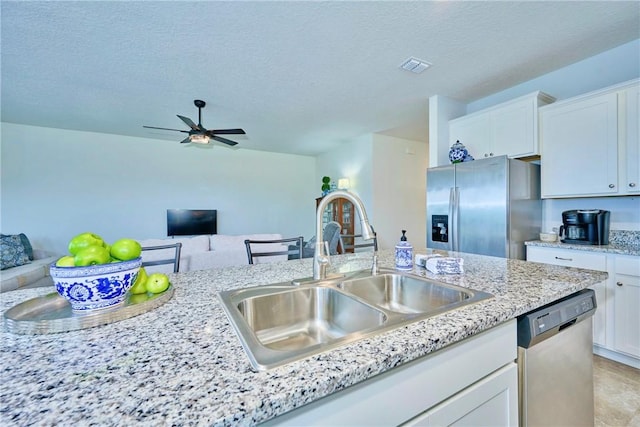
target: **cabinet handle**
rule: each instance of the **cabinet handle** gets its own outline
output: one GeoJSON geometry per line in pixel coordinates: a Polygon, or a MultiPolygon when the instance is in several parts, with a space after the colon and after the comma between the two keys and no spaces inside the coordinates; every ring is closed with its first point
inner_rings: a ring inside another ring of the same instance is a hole
{"type": "Polygon", "coordinates": [[[636,186],[636,185],[637,184],[632,182],[627,185],[632,188],[636,186]]]}
{"type": "Polygon", "coordinates": [[[624,286],[623,285],[623,283],[621,282],[617,282],[616,285],[620,287],[624,286]]]}
{"type": "Polygon", "coordinates": [[[609,186],[608,187],[613,189],[615,186],[614,184],[609,184],[609,186]]]}
{"type": "Polygon", "coordinates": [[[555,256],[555,259],[559,260],[568,261],[572,261],[574,260],[570,258],[566,258],[555,256]]]}

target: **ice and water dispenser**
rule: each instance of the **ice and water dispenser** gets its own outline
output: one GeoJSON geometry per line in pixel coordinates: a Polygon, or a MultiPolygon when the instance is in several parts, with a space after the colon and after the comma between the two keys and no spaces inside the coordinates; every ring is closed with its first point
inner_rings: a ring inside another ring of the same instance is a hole
{"type": "Polygon", "coordinates": [[[448,215],[432,215],[432,242],[449,242],[448,223],[448,215]]]}

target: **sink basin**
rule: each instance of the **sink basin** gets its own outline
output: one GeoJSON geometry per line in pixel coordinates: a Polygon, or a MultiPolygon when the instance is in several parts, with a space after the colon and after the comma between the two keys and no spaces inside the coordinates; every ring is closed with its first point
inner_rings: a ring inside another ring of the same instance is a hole
{"type": "Polygon", "coordinates": [[[409,313],[428,313],[455,304],[459,304],[471,299],[475,293],[466,289],[449,285],[444,285],[418,277],[393,273],[371,276],[342,282],[338,287],[363,299],[372,304],[394,312],[409,313]]]}
{"type": "Polygon", "coordinates": [[[223,306],[237,333],[254,369],[265,370],[360,339],[373,331],[377,331],[385,325],[388,317],[383,311],[368,304],[333,287],[309,285],[295,287],[291,285],[275,284],[218,293],[223,306]]]}
{"type": "Polygon", "coordinates": [[[443,283],[423,277],[391,270],[381,270],[380,274],[372,276],[369,271],[352,272],[346,275],[323,280],[289,282],[220,292],[219,296],[223,307],[243,346],[254,369],[258,371],[265,370],[320,353],[357,340],[397,328],[412,322],[452,310],[492,297],[490,294],[443,283]]]}
{"type": "Polygon", "coordinates": [[[369,306],[334,289],[326,287],[311,287],[294,289],[267,295],[246,298],[240,301],[237,306],[239,312],[260,343],[265,347],[277,350],[298,350],[322,344],[328,344],[355,332],[365,331],[383,325],[386,319],[384,313],[369,306]]]}

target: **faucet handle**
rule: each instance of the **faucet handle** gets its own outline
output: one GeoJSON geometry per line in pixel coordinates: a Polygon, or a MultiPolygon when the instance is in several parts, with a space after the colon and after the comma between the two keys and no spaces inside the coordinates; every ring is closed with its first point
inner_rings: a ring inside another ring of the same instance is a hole
{"type": "Polygon", "coordinates": [[[331,262],[330,258],[328,242],[322,241],[316,241],[316,247],[315,247],[313,264],[314,270],[314,279],[325,279],[327,276],[327,267],[331,262]]]}
{"type": "Polygon", "coordinates": [[[318,252],[319,257],[318,261],[320,264],[324,264],[326,266],[331,265],[331,259],[329,249],[329,243],[326,241],[323,241],[315,243],[318,247],[319,251],[318,252]]]}
{"type": "Polygon", "coordinates": [[[378,254],[376,249],[373,254],[371,270],[371,275],[374,276],[378,274],[379,273],[378,260],[378,254]]]}

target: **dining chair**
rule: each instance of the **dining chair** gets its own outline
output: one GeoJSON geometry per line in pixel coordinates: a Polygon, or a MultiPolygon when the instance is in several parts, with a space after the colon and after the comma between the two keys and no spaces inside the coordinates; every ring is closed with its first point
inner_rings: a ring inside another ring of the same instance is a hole
{"type": "Polygon", "coordinates": [[[254,264],[254,258],[265,257],[270,257],[280,255],[292,255],[296,258],[301,259],[302,257],[303,236],[299,236],[294,238],[277,239],[273,240],[254,240],[248,239],[244,241],[246,248],[249,264],[254,264]],[[263,249],[259,250],[256,246],[260,246],[263,245],[263,249]],[[292,245],[287,245],[288,243],[292,243],[292,245]]]}
{"type": "Polygon", "coordinates": [[[340,244],[343,254],[350,251],[354,253],[356,249],[368,248],[372,248],[374,251],[378,251],[377,236],[376,236],[371,240],[365,241],[363,240],[357,241],[357,239],[362,238],[362,234],[344,234],[340,236],[340,244]],[[345,243],[345,241],[350,242],[354,243],[345,243]]]}
{"type": "MultiPolygon", "coordinates": [[[[341,224],[335,221],[330,221],[325,226],[323,232],[323,241],[327,242],[329,246],[329,255],[335,255],[340,253],[340,242],[341,224]]],[[[310,240],[304,244],[302,252],[302,258],[310,258],[314,256],[315,251],[316,235],[310,240]]]]}
{"type": "Polygon", "coordinates": [[[180,258],[182,243],[178,242],[178,243],[154,246],[150,246],[142,247],[142,267],[146,267],[162,265],[173,265],[173,272],[176,273],[179,271],[180,258]],[[161,251],[156,254],[149,254],[149,256],[145,257],[145,252],[152,252],[154,251],[161,251]],[[169,256],[168,258],[164,258],[165,256],[169,256]]]}

